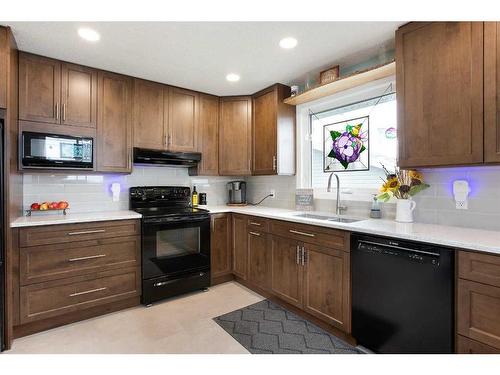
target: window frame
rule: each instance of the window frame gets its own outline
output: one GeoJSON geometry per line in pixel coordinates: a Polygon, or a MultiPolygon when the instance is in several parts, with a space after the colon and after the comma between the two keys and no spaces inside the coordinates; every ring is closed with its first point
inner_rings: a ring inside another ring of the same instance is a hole
{"type": "MultiPolygon", "coordinates": [[[[311,113],[323,112],[328,110],[371,99],[378,96],[382,95],[391,83],[393,86],[393,92],[396,92],[396,87],[395,74],[382,79],[374,81],[313,101],[298,105],[296,109],[296,117],[297,127],[296,131],[297,147],[297,158],[296,162],[297,166],[296,183],[296,188],[311,188],[312,163],[311,130],[311,113]]],[[[372,197],[366,192],[359,193],[352,191],[348,188],[342,188],[343,199],[360,201],[371,201],[372,197]]],[[[336,192],[326,193],[326,186],[323,188],[314,188],[314,194],[315,198],[324,199],[336,199],[336,192]]]]}

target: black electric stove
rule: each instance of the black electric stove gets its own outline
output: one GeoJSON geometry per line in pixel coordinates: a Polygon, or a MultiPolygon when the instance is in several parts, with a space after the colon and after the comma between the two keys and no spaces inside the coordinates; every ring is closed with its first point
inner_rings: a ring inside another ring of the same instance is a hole
{"type": "Polygon", "coordinates": [[[167,186],[157,186],[153,187],[132,187],[129,194],[130,202],[130,209],[142,214],[142,303],[148,305],[163,299],[184,293],[200,289],[206,289],[210,284],[210,220],[209,211],[191,207],[190,202],[191,192],[189,187],[167,186]]]}

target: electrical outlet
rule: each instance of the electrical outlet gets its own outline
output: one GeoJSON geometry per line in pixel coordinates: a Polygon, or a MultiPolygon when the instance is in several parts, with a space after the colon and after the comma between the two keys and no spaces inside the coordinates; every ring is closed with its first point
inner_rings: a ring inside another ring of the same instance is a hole
{"type": "Polygon", "coordinates": [[[468,201],[466,200],[464,201],[456,201],[456,209],[460,209],[467,210],[468,208],[468,201]]]}
{"type": "Polygon", "coordinates": [[[275,189],[271,189],[269,194],[272,196],[270,197],[274,199],[275,197],[276,199],[276,193],[275,189]]]}

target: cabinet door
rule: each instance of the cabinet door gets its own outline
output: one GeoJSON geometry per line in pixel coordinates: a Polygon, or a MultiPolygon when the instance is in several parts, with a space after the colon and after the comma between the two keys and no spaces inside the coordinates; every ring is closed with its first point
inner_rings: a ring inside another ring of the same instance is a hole
{"type": "Polygon", "coordinates": [[[249,175],[251,171],[251,97],[230,97],[221,99],[220,106],[219,141],[219,175],[249,175]]]}
{"type": "Polygon", "coordinates": [[[277,106],[278,102],[276,89],[272,89],[253,97],[253,116],[252,139],[252,174],[257,175],[269,175],[276,174],[277,160],[277,106]]]}
{"type": "Polygon", "coordinates": [[[200,99],[199,128],[200,129],[199,150],[202,154],[202,158],[199,164],[198,175],[218,175],[218,131],[219,109],[219,98],[212,96],[201,94],[200,99]]]}
{"type": "Polygon", "coordinates": [[[61,123],[65,125],[96,127],[97,109],[97,70],[72,64],[63,63],[61,69],[61,123]]]}
{"type": "Polygon", "coordinates": [[[271,252],[268,245],[268,236],[266,233],[254,230],[248,230],[248,280],[263,290],[269,290],[270,282],[271,252]]]}
{"type": "Polygon", "coordinates": [[[132,116],[131,97],[132,84],[129,77],[107,72],[100,71],[98,75],[98,104],[97,149],[97,163],[98,171],[107,172],[131,172],[131,150],[132,146],[131,133],[131,120],[132,116]]]}
{"type": "Polygon", "coordinates": [[[0,108],[7,108],[7,77],[8,55],[8,50],[9,46],[8,43],[8,38],[7,29],[3,27],[0,27],[0,108]]]}
{"type": "Polygon", "coordinates": [[[134,147],[138,147],[152,149],[166,149],[166,139],[167,135],[166,130],[167,118],[165,117],[164,104],[164,93],[168,96],[168,88],[164,85],[153,82],[138,79],[134,79],[134,147]]]}
{"type": "Polygon", "coordinates": [[[350,318],[351,313],[350,300],[350,274],[349,253],[337,250],[328,249],[313,245],[306,244],[304,250],[304,310],[317,317],[349,333],[351,329],[350,318]]]}
{"type": "Polygon", "coordinates": [[[496,349],[494,348],[474,340],[469,339],[460,335],[457,335],[456,350],[457,354],[500,354],[500,349],[496,349]]]}
{"type": "Polygon", "coordinates": [[[185,152],[192,152],[197,151],[197,143],[199,94],[195,92],[178,88],[170,88],[169,101],[168,133],[169,139],[169,150],[185,152]]]}
{"type": "Polygon", "coordinates": [[[500,162],[500,115],[498,114],[500,110],[500,22],[485,22],[484,31],[484,89],[484,145],[485,149],[484,152],[485,162],[490,163],[496,163],[500,162]]]}
{"type": "Polygon", "coordinates": [[[483,24],[476,22],[434,22],[430,23],[412,23],[401,28],[396,33],[396,70],[399,144],[399,166],[404,167],[413,167],[459,165],[479,163],[483,162],[483,24]]]}
{"type": "Polygon", "coordinates": [[[59,61],[24,53],[20,53],[19,60],[19,119],[23,120],[48,123],[59,124],[61,108],[60,104],[61,88],[61,65],[59,61]]]}
{"type": "Polygon", "coordinates": [[[241,278],[245,280],[247,277],[248,251],[247,240],[247,221],[245,216],[237,215],[232,215],[232,226],[233,236],[232,243],[232,251],[233,261],[232,268],[234,275],[241,278]]]}
{"type": "Polygon", "coordinates": [[[285,301],[295,306],[302,307],[303,287],[303,268],[300,263],[300,257],[301,243],[293,240],[273,235],[271,243],[271,252],[272,256],[271,263],[271,288],[273,293],[285,301]]]}
{"type": "Polygon", "coordinates": [[[500,350],[500,288],[487,285],[466,280],[458,279],[458,286],[457,317],[457,332],[459,334],[488,345],[500,350]]]}
{"type": "Polygon", "coordinates": [[[232,262],[231,245],[231,216],[228,214],[212,214],[211,218],[211,273],[212,279],[232,273],[232,267],[231,260],[232,262]]]}

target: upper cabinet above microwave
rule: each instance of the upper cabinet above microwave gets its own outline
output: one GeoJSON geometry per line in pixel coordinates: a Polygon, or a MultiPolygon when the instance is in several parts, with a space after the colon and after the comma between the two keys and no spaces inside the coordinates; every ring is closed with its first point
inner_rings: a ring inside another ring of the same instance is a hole
{"type": "Polygon", "coordinates": [[[97,71],[93,69],[21,52],[19,58],[19,120],[73,126],[90,127],[95,128],[97,116],[97,71]]]}

